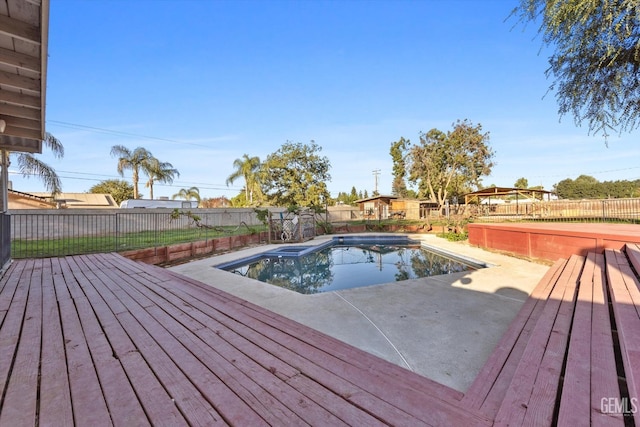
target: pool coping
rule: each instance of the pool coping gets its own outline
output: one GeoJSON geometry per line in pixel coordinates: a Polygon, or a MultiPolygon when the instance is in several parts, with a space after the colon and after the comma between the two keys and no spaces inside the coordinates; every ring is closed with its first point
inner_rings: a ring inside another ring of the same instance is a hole
{"type": "MultiPolygon", "coordinates": [[[[472,269],[490,268],[492,265],[470,257],[461,255],[411,238],[407,235],[388,235],[372,234],[364,236],[359,235],[353,236],[335,236],[317,245],[299,245],[287,244],[245,257],[213,265],[213,267],[229,272],[264,259],[273,258],[290,258],[297,259],[323,250],[332,247],[365,245],[363,244],[386,245],[418,245],[423,249],[427,250],[439,256],[467,266],[472,269]]],[[[304,295],[308,295],[321,292],[333,292],[337,290],[330,290],[308,293],[298,292],[304,295]]],[[[362,285],[363,286],[373,286],[390,282],[362,285]]],[[[273,286],[279,286],[265,281],[273,286]]],[[[340,290],[353,289],[350,287],[340,290]]],[[[436,275],[425,277],[436,277],[436,275]]]]}
{"type": "MultiPolygon", "coordinates": [[[[311,294],[302,294],[217,269],[212,266],[236,259],[261,253],[282,245],[263,245],[170,267],[174,271],[230,293],[327,334],[460,391],[464,391],[470,385],[522,304],[548,268],[547,266],[487,251],[458,242],[450,242],[432,235],[410,235],[410,238],[442,251],[472,258],[491,265],[490,268],[455,274],[383,284],[354,289],[311,294]]],[[[291,245],[304,246],[318,246],[337,236],[323,236],[312,241],[291,245]]]]}

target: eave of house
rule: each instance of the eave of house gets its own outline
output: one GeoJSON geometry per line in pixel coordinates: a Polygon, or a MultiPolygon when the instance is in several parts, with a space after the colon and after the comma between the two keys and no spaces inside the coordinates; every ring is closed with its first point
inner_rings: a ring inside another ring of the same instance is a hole
{"type": "Polygon", "coordinates": [[[4,131],[0,133],[0,149],[15,151],[38,153],[42,151],[42,142],[45,137],[45,119],[49,5],[49,0],[0,0],[0,131],[4,121],[4,131]]]}

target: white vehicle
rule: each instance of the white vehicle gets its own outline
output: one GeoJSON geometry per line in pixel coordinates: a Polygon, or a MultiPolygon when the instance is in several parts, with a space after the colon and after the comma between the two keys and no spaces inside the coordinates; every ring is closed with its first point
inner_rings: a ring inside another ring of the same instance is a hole
{"type": "Polygon", "coordinates": [[[159,199],[154,200],[146,199],[129,199],[121,202],[120,207],[121,209],[132,208],[170,208],[193,209],[198,207],[198,202],[196,201],[177,200],[159,199]]]}

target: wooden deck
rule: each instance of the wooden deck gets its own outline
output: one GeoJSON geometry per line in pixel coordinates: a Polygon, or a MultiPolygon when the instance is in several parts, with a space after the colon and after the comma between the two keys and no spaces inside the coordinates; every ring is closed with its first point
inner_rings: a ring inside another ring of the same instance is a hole
{"type": "Polygon", "coordinates": [[[588,252],[594,251],[601,253],[606,249],[613,249],[620,250],[628,243],[640,244],[640,226],[636,224],[576,223],[537,223],[472,223],[468,225],[469,237],[470,244],[484,248],[522,255],[530,258],[548,260],[553,262],[560,258],[567,258],[575,254],[586,256],[588,252]]]}
{"type": "Polygon", "coordinates": [[[198,282],[157,267],[131,261],[113,253],[14,262],[0,280],[0,426],[129,425],[367,425],[465,425],[624,425],[625,417],[640,425],[637,408],[640,395],[640,287],[636,273],[640,264],[640,246],[630,243],[624,251],[608,250],[603,254],[591,253],[556,262],[521,309],[472,386],[464,394],[434,382],[276,314],[198,282]]]}
{"type": "Polygon", "coordinates": [[[0,414],[0,426],[63,425],[243,425],[484,425],[491,421],[472,411],[458,411],[461,394],[301,325],[222,292],[154,266],[137,263],[113,254],[15,261],[0,282],[0,414]]]}

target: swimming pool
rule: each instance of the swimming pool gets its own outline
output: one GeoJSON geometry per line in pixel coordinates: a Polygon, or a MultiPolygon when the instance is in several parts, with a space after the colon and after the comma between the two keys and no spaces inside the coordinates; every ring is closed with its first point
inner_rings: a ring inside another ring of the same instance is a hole
{"type": "Polygon", "coordinates": [[[401,236],[392,236],[350,237],[337,237],[319,246],[286,246],[247,258],[219,265],[216,267],[240,275],[304,294],[310,294],[340,290],[417,278],[448,274],[482,268],[487,265],[472,260],[464,259],[423,247],[420,243],[401,236]]]}

